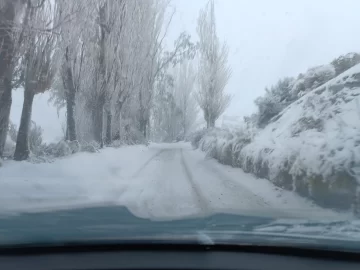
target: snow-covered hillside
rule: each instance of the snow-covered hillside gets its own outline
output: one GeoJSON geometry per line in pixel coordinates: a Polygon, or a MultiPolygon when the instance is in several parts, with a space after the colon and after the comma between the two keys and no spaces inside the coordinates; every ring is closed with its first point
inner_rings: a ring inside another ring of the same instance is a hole
{"type": "Polygon", "coordinates": [[[283,186],[292,184],[294,188],[305,195],[317,197],[317,193],[326,191],[337,194],[342,193],[347,195],[342,198],[348,198],[354,190],[360,167],[360,65],[357,65],[339,76],[309,93],[283,110],[267,127],[256,136],[253,142],[245,147],[241,152],[240,159],[249,159],[253,162],[244,162],[244,168],[248,164],[260,162],[269,168],[269,180],[276,182],[283,182],[283,186]],[[298,180],[289,182],[288,177],[298,180]]]}
{"type": "Polygon", "coordinates": [[[311,91],[287,107],[279,114],[272,119],[270,123],[253,138],[248,134],[230,134],[224,131],[214,131],[209,133],[199,142],[199,146],[204,150],[212,151],[212,156],[221,160],[222,162],[241,167],[246,171],[268,179],[281,187],[295,191],[304,196],[313,198],[317,203],[330,207],[343,208],[350,208],[355,201],[356,193],[360,178],[360,65],[356,65],[323,85],[311,91]]]}

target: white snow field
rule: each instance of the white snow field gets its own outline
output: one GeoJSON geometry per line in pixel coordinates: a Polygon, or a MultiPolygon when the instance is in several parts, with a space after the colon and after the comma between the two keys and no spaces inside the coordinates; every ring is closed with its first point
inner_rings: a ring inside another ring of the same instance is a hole
{"type": "Polygon", "coordinates": [[[156,220],[171,219],[178,219],[191,216],[199,216],[222,212],[288,218],[296,217],[310,219],[327,219],[336,220],[352,218],[349,213],[340,213],[320,208],[309,201],[289,191],[281,190],[265,179],[259,179],[238,169],[222,165],[211,159],[206,158],[204,153],[192,149],[189,143],[176,143],[174,144],[152,144],[148,146],[131,146],[119,148],[108,148],[96,154],[82,153],[62,159],[57,160],[53,163],[39,164],[33,164],[26,162],[5,161],[0,170],[0,213],[44,211],[55,209],[72,208],[93,205],[117,205],[126,206],[134,214],[140,217],[156,220]]]}

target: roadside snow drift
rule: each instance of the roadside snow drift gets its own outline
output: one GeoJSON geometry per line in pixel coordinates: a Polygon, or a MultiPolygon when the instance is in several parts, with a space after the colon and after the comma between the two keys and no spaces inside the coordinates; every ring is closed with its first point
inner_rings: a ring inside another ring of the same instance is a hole
{"type": "Polygon", "coordinates": [[[93,204],[114,202],[129,183],[128,182],[131,173],[138,168],[138,165],[144,162],[157,152],[156,150],[149,150],[144,146],[134,146],[130,147],[123,147],[121,150],[113,148],[104,149],[101,153],[79,153],[72,156],[57,160],[52,163],[33,164],[26,161],[22,162],[6,161],[0,169],[0,211],[8,211],[40,209],[51,209],[54,207],[74,207],[85,204],[93,204]]]}

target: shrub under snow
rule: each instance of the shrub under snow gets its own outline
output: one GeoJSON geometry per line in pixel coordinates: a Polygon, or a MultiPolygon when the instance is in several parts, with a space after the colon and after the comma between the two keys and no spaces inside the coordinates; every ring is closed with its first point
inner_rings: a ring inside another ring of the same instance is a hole
{"type": "Polygon", "coordinates": [[[210,130],[203,130],[195,132],[192,136],[192,145],[196,148],[198,148],[207,153],[207,156],[217,159],[223,164],[234,166],[238,166],[238,160],[239,154],[243,147],[251,142],[251,134],[246,130],[242,130],[232,131],[215,128],[210,130]]]}
{"type": "Polygon", "coordinates": [[[360,63],[360,55],[356,53],[349,53],[349,54],[341,56],[333,60],[330,64],[314,67],[309,69],[304,73],[299,74],[296,78],[284,78],[271,87],[266,89],[266,93],[262,96],[256,99],[255,103],[258,107],[258,111],[254,120],[255,120],[258,127],[263,128],[270,123],[272,119],[278,115],[283,109],[303,96],[314,89],[324,84],[330,80],[356,65],[360,63]]]}

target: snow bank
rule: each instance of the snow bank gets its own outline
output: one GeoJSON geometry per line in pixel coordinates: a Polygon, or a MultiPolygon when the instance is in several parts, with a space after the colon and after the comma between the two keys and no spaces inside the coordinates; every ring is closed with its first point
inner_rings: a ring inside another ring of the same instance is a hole
{"type": "Polygon", "coordinates": [[[253,138],[249,137],[243,132],[234,133],[218,130],[213,130],[202,136],[197,145],[211,156],[226,164],[241,167],[244,171],[253,173],[260,177],[264,177],[281,187],[289,190],[293,190],[304,196],[312,198],[316,202],[323,206],[349,209],[353,204],[358,202],[357,193],[360,182],[360,65],[357,65],[323,85],[311,91],[287,107],[253,138]]]}
{"type": "Polygon", "coordinates": [[[58,159],[51,163],[34,164],[27,162],[4,161],[3,165],[0,170],[0,212],[9,211],[36,211],[80,206],[92,204],[107,204],[116,203],[124,190],[131,184],[128,180],[130,177],[138,168],[139,163],[143,163],[153,155],[158,150],[150,151],[144,146],[132,146],[119,149],[109,148],[102,150],[101,153],[78,153],[69,157],[58,159]]]}
{"type": "Polygon", "coordinates": [[[250,134],[245,130],[240,130],[234,131],[224,130],[215,128],[211,130],[203,130],[193,133],[191,142],[194,148],[198,148],[206,152],[208,157],[214,158],[218,160],[223,164],[235,166],[239,165],[238,160],[239,154],[243,147],[251,142],[251,138],[250,134]]]}

